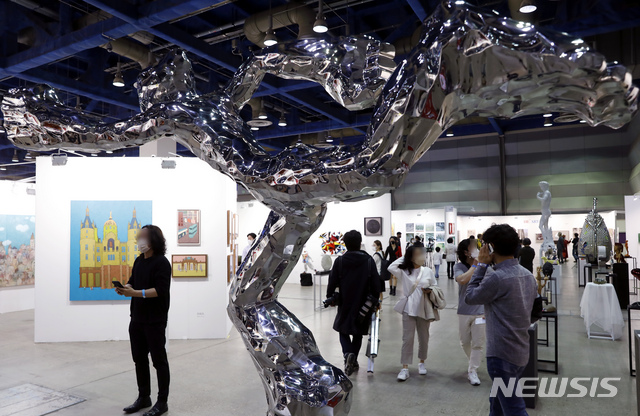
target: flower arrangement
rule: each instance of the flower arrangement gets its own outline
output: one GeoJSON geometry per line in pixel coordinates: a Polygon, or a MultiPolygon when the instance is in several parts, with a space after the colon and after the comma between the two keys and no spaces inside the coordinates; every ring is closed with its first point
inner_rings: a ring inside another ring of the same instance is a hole
{"type": "Polygon", "coordinates": [[[346,248],[343,241],[343,234],[340,232],[326,232],[321,235],[319,239],[322,239],[322,244],[321,246],[323,253],[327,253],[332,255],[337,254],[341,254],[346,251],[346,248]]]}

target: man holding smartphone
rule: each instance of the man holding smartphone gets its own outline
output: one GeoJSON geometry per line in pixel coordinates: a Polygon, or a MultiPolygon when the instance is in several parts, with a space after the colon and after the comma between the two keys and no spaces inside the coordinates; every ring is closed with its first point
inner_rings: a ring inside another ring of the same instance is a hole
{"type": "MultiPolygon", "coordinates": [[[[529,340],[528,329],[531,323],[531,316],[534,300],[537,295],[537,283],[531,272],[520,265],[514,257],[519,241],[518,235],[515,229],[507,224],[501,224],[490,227],[483,235],[484,243],[479,253],[475,270],[467,288],[465,302],[470,305],[484,305],[486,321],[486,345],[487,369],[492,381],[499,377],[507,386],[514,378],[516,385],[529,359],[529,340]]],[[[527,415],[524,399],[520,397],[506,397],[500,388],[495,397],[490,397],[490,416],[499,415],[521,416],[527,415]]]]}
{"type": "Polygon", "coordinates": [[[165,334],[167,324],[170,299],[171,266],[166,257],[166,242],[161,229],[153,225],[145,225],[137,235],[137,245],[141,255],[135,259],[130,278],[127,285],[115,289],[118,294],[131,298],[131,319],[129,330],[132,354],[135,365],[138,388],[138,397],[133,404],[123,409],[124,413],[134,413],[152,405],[151,398],[150,373],[148,357],[150,353],[157,374],[159,391],[156,404],[142,416],[158,416],[168,411],[168,400],[170,373],[165,345],[166,341],[165,334]]]}

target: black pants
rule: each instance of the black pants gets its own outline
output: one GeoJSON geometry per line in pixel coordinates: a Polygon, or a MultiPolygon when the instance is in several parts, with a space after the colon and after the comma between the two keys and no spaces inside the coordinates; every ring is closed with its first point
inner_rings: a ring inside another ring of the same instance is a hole
{"type": "Polygon", "coordinates": [[[448,278],[453,278],[454,276],[454,270],[455,262],[447,262],[447,274],[448,278]]]}
{"type": "Polygon", "coordinates": [[[363,340],[363,335],[351,335],[343,333],[340,333],[340,342],[342,347],[343,355],[350,353],[354,353],[357,357],[361,348],[363,340]]]}
{"type": "Polygon", "coordinates": [[[166,339],[165,335],[166,323],[149,324],[130,322],[129,331],[132,355],[135,365],[139,396],[143,398],[151,395],[150,373],[148,355],[151,354],[152,361],[157,373],[159,391],[158,396],[158,402],[167,402],[169,392],[170,374],[168,361],[165,347],[166,339]]]}

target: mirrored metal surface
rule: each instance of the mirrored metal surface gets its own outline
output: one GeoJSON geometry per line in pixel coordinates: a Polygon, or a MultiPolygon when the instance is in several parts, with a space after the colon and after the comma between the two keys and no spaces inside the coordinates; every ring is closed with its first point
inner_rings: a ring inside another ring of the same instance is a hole
{"type": "Polygon", "coordinates": [[[311,332],[277,300],[278,292],[301,255],[304,244],[320,225],[330,201],[352,201],[379,196],[401,185],[413,164],[417,162],[446,128],[469,116],[508,118],[551,112],[580,118],[592,125],[606,125],[617,128],[629,121],[636,110],[638,89],[631,84],[631,75],[623,66],[607,66],[603,56],[588,49],[581,40],[445,1],[424,22],[420,42],[393,70],[392,47],[359,35],[330,41],[324,38],[296,41],[257,53],[239,68],[228,87],[218,93],[195,96],[192,70],[184,53],[178,51],[141,75],[138,85],[142,112],[131,119],[111,124],[60,103],[54,91],[46,86],[12,90],[3,99],[4,124],[10,141],[23,149],[101,151],[139,145],[169,135],[218,170],[241,184],[273,211],[246,261],[242,264],[230,289],[229,315],[243,338],[265,387],[270,415],[345,415],[350,409],[352,384],[342,372],[322,358],[311,332]],[[335,101],[352,110],[374,106],[374,114],[363,144],[320,148],[298,143],[273,156],[262,148],[238,113],[267,74],[320,83],[335,101]]]}

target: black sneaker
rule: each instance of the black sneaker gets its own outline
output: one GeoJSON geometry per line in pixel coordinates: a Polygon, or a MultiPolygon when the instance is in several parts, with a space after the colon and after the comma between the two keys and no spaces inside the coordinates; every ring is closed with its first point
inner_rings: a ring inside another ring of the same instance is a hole
{"type": "Polygon", "coordinates": [[[354,353],[347,353],[345,356],[345,374],[348,376],[352,375],[354,371],[354,366],[356,358],[354,353]]]}

